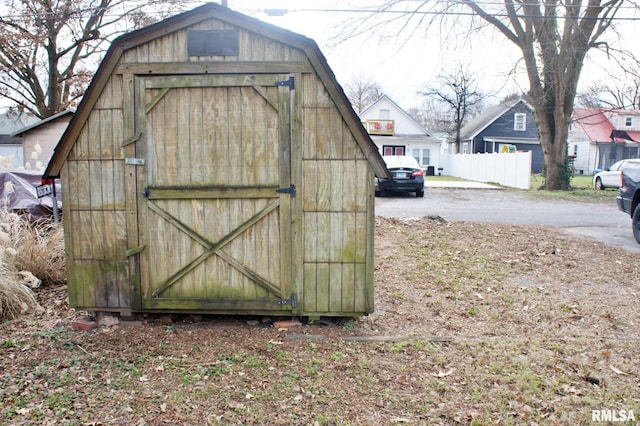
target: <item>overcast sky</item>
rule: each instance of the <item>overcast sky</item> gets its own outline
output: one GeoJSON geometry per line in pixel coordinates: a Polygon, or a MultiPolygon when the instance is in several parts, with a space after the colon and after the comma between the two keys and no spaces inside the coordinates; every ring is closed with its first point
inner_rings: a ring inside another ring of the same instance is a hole
{"type": "MultiPolygon", "coordinates": [[[[472,49],[441,43],[439,37],[433,35],[427,39],[423,31],[414,32],[412,36],[402,33],[396,37],[392,35],[390,30],[375,33],[338,43],[345,31],[345,21],[361,20],[369,14],[354,12],[339,12],[340,9],[357,10],[377,3],[370,0],[349,1],[317,0],[312,1],[260,0],[258,9],[254,0],[229,0],[228,5],[232,9],[312,38],[318,43],[339,81],[343,86],[357,79],[369,79],[378,83],[385,93],[405,109],[420,105],[424,99],[416,93],[435,83],[440,73],[455,66],[457,62],[470,63],[472,49]],[[269,9],[283,9],[288,11],[284,16],[271,16],[264,12],[269,9]]],[[[491,76],[492,81],[483,82],[488,91],[498,91],[506,80],[505,76],[513,65],[513,59],[496,61],[490,58],[498,50],[489,43],[475,43],[474,68],[478,67],[478,73],[491,76]]],[[[502,52],[516,53],[515,49],[501,38],[493,42],[500,45],[502,52]]]]}
{"type": "MultiPolygon", "coordinates": [[[[228,6],[234,10],[314,39],[326,57],[339,82],[344,86],[357,79],[377,82],[386,94],[405,109],[419,106],[425,99],[416,92],[438,83],[438,75],[454,68],[459,64],[468,65],[473,72],[482,92],[495,95],[488,103],[496,103],[505,96],[515,92],[520,93],[527,89],[527,79],[522,67],[515,76],[511,73],[520,56],[519,50],[502,35],[489,33],[466,36],[464,18],[458,18],[458,25],[451,24],[445,28],[435,24],[427,33],[422,28],[411,35],[405,31],[393,38],[389,29],[385,32],[377,31],[358,38],[340,43],[335,42],[344,36],[345,22],[350,23],[365,18],[368,14],[363,10],[384,2],[384,0],[227,0],[228,6]],[[280,16],[273,10],[280,10],[284,13],[280,16]]],[[[636,35],[640,33],[640,21],[632,19],[616,22],[621,33],[629,35],[621,40],[611,35],[610,40],[613,46],[631,49],[640,59],[640,46],[636,35]]],[[[603,54],[597,54],[595,64],[588,62],[581,79],[582,86],[589,86],[596,82],[611,82],[603,69],[616,71],[617,67],[613,61],[608,61],[603,54]]],[[[203,3],[197,0],[185,0],[186,5],[195,7],[203,3]]],[[[628,8],[624,11],[627,17],[638,13],[628,8]]]]}
{"type": "MultiPolygon", "coordinates": [[[[405,109],[420,105],[425,100],[416,93],[430,85],[436,85],[438,75],[459,63],[471,66],[481,91],[495,95],[495,101],[513,92],[521,92],[527,88],[527,80],[522,68],[514,77],[511,72],[520,57],[519,49],[500,34],[475,34],[470,37],[456,36],[455,31],[465,34],[463,25],[458,29],[433,27],[427,37],[423,31],[413,33],[410,38],[406,32],[396,38],[392,37],[381,39],[379,32],[335,45],[335,40],[344,30],[344,21],[362,19],[367,14],[354,12],[339,12],[345,9],[351,10],[375,6],[381,0],[259,0],[228,0],[228,6],[232,9],[312,38],[318,43],[340,83],[344,86],[360,76],[379,83],[385,93],[405,109]],[[288,12],[281,16],[265,13],[270,9],[279,9],[288,12]],[[446,37],[440,32],[447,32],[446,37]]],[[[600,54],[596,56],[596,63],[588,62],[581,80],[584,85],[591,85],[595,81],[608,81],[603,69],[616,69],[615,64],[600,54]]],[[[636,56],[640,58],[640,47],[636,40],[640,24],[634,20],[626,20],[616,23],[622,33],[631,35],[626,40],[610,39],[612,45],[636,50],[636,56]]]]}

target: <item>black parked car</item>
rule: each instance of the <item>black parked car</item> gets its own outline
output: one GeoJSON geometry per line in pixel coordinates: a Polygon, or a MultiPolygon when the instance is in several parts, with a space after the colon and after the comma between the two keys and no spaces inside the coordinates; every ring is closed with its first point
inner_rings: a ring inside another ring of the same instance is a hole
{"type": "Polygon", "coordinates": [[[634,237],[639,244],[640,242],[640,162],[628,161],[621,167],[621,185],[619,189],[619,194],[616,199],[617,205],[620,210],[630,216],[632,220],[632,229],[634,237]]]}
{"type": "Polygon", "coordinates": [[[391,174],[392,178],[388,179],[384,178],[377,178],[375,188],[375,196],[380,196],[384,191],[393,192],[415,192],[416,197],[424,197],[424,172],[420,167],[415,158],[408,156],[382,156],[391,174]]]}

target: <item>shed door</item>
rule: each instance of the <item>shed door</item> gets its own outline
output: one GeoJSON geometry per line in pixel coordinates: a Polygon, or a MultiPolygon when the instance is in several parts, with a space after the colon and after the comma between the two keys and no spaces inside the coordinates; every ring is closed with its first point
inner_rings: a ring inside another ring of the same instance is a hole
{"type": "Polygon", "coordinates": [[[138,183],[140,240],[143,247],[140,260],[141,280],[140,288],[141,306],[145,309],[202,310],[226,312],[291,311],[297,301],[291,285],[291,200],[295,195],[294,182],[290,181],[290,89],[287,84],[289,75],[204,75],[184,77],[150,77],[138,80],[139,118],[142,137],[138,143],[144,162],[145,178],[138,183]]]}

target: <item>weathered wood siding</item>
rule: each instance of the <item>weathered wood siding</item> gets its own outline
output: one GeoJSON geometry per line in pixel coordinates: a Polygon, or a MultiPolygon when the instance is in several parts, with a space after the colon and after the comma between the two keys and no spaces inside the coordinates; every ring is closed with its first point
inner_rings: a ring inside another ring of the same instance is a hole
{"type": "MultiPolygon", "coordinates": [[[[281,227],[290,227],[290,221],[283,220],[289,210],[282,205],[288,203],[291,197],[275,192],[288,178],[288,166],[283,175],[280,161],[284,148],[289,146],[288,139],[281,139],[279,105],[273,101],[279,99],[278,93],[283,92],[284,100],[289,98],[289,91],[275,87],[274,82],[288,75],[272,75],[249,79],[244,76],[208,76],[178,78],[148,77],[144,82],[147,88],[146,104],[154,107],[146,115],[147,136],[141,139],[147,143],[146,171],[149,194],[139,212],[150,209],[146,217],[148,230],[147,247],[141,259],[149,263],[148,278],[143,277],[143,283],[150,282],[151,288],[143,287],[142,294],[149,308],[184,309],[238,310],[249,312],[279,311],[286,307],[278,301],[289,297],[290,262],[286,262],[286,273],[281,275],[282,256],[290,244],[281,250],[286,233],[280,233],[281,227]],[[166,93],[158,87],[172,87],[166,93]],[[205,173],[201,173],[203,163],[207,163],[205,173]],[[154,102],[163,93],[162,100],[154,102]]],[[[283,134],[290,134],[288,126],[283,126],[283,134]]],[[[289,109],[282,107],[284,114],[288,115],[289,109]]]]}
{"type": "Polygon", "coordinates": [[[122,64],[167,63],[212,62],[278,62],[283,63],[307,60],[303,51],[256,34],[240,30],[239,56],[211,56],[189,57],[186,47],[189,30],[235,30],[237,27],[215,20],[210,20],[192,26],[187,30],[182,30],[150,41],[150,42],[128,50],[123,54],[122,64]]]}
{"type": "Polygon", "coordinates": [[[304,288],[304,306],[306,311],[336,315],[354,312],[370,312],[373,308],[373,227],[374,223],[373,186],[374,175],[367,161],[329,96],[327,90],[315,74],[305,74],[302,86],[303,136],[302,156],[303,182],[304,288]]]}
{"type": "Polygon", "coordinates": [[[66,224],[65,231],[70,305],[81,308],[130,308],[132,300],[127,259],[127,230],[126,225],[124,160],[121,147],[124,137],[123,120],[122,75],[112,77],[86,123],[69,156],[61,173],[63,209],[66,224]]]}
{"type": "MultiPolygon", "coordinates": [[[[312,72],[304,51],[241,29],[239,55],[235,57],[187,57],[187,30],[180,30],[126,49],[77,139],[61,171],[68,261],[70,303],[73,307],[95,310],[143,310],[135,283],[140,281],[141,269],[149,266],[135,264],[136,255],[126,256],[139,245],[139,204],[135,194],[143,175],[138,166],[125,164],[125,158],[137,157],[135,139],[138,132],[134,109],[136,76],[158,74],[158,64],[166,64],[165,73],[200,63],[240,62],[239,67],[260,69],[260,63],[281,64],[287,73],[303,64],[307,71],[296,73],[293,139],[291,150],[291,180],[298,188],[298,197],[292,201],[293,234],[287,243],[294,244],[291,277],[300,295],[301,306],[296,313],[326,315],[357,314],[373,311],[373,240],[374,210],[372,169],[319,77],[312,72]]],[[[187,144],[192,153],[182,152],[182,145],[162,153],[165,165],[187,161],[195,168],[189,178],[198,180],[198,173],[209,173],[202,155],[187,144]]],[[[213,19],[193,26],[188,30],[238,29],[213,19]]],[[[189,110],[201,108],[208,113],[213,99],[204,99],[207,92],[203,90],[202,105],[188,105],[189,110]]],[[[247,259],[251,264],[269,266],[265,259],[247,259]]],[[[194,218],[200,213],[195,205],[194,218]]]]}

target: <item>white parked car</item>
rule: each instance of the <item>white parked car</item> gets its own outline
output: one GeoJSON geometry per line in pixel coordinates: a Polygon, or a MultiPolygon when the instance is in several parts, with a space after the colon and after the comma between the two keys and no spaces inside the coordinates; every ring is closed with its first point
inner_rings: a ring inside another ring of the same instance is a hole
{"type": "Polygon", "coordinates": [[[603,190],[607,188],[619,188],[621,184],[621,169],[624,163],[629,162],[640,162],[640,159],[625,159],[619,161],[615,163],[609,168],[594,175],[593,180],[593,184],[596,189],[603,190]]]}

